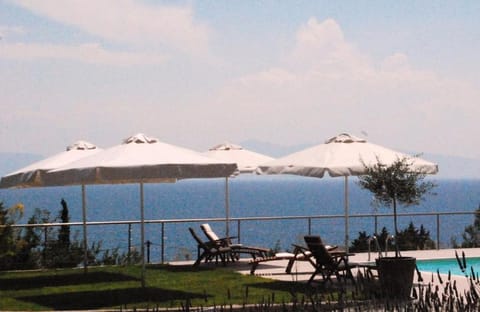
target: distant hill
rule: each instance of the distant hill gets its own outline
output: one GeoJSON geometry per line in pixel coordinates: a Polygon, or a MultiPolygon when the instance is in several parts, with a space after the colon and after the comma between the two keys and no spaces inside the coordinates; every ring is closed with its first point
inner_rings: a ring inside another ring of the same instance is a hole
{"type": "Polygon", "coordinates": [[[451,156],[426,153],[420,156],[427,160],[437,163],[439,167],[439,172],[437,175],[438,178],[461,178],[476,179],[480,179],[480,159],[476,159],[463,157],[451,156]]]}
{"type": "Polygon", "coordinates": [[[299,151],[315,144],[303,144],[286,146],[264,142],[253,140],[248,140],[240,143],[240,145],[246,149],[270,156],[276,158],[282,157],[294,152],[299,151]]]}
{"type": "MultiPolygon", "coordinates": [[[[421,155],[422,158],[438,164],[439,168],[439,173],[434,177],[445,179],[465,178],[470,179],[480,179],[480,159],[469,158],[426,153],[421,155]]],[[[248,140],[240,143],[244,148],[274,157],[281,157],[320,143],[312,144],[303,144],[299,145],[285,146],[253,140],[248,140]]]]}
{"type": "Polygon", "coordinates": [[[3,176],[24,167],[32,163],[45,158],[41,155],[36,154],[18,153],[0,153],[0,176],[3,176]]]}

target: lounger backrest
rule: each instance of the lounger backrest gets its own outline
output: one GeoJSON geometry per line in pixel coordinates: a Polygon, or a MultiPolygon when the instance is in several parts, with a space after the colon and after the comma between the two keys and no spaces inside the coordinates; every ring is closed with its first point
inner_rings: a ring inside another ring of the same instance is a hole
{"type": "Polygon", "coordinates": [[[193,228],[190,227],[189,230],[191,234],[194,238],[200,247],[201,247],[205,249],[209,249],[209,245],[208,247],[200,238],[196,233],[193,228]]]}
{"type": "Polygon", "coordinates": [[[208,223],[204,224],[202,224],[201,227],[202,230],[209,239],[213,241],[217,241],[220,239],[217,234],[213,231],[208,223]]]}
{"type": "Polygon", "coordinates": [[[330,264],[332,262],[332,258],[330,254],[328,252],[325,245],[319,236],[308,235],[303,237],[309,249],[312,253],[318,263],[326,264],[330,264]]]}

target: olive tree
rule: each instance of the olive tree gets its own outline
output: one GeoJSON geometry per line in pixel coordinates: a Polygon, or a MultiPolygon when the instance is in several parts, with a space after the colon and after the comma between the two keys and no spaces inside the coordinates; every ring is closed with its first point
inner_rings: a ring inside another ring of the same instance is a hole
{"type": "Polygon", "coordinates": [[[364,175],[359,176],[359,184],[362,188],[370,191],[374,196],[374,200],[381,204],[393,208],[395,236],[399,234],[397,222],[397,204],[401,204],[405,206],[418,205],[424,198],[426,194],[434,194],[430,191],[437,185],[430,181],[425,181],[426,173],[420,170],[413,170],[411,161],[408,157],[399,158],[390,165],[386,165],[378,159],[374,165],[368,166],[364,164],[366,171],[364,175]]]}

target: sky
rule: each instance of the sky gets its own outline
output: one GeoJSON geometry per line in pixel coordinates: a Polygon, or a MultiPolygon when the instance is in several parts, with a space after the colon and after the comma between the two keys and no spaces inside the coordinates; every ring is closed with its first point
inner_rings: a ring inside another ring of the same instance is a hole
{"type": "Polygon", "coordinates": [[[347,132],[384,146],[414,153],[432,153],[480,159],[480,1],[237,1],[207,0],[200,1],[64,0],[0,0],[0,152],[34,153],[47,156],[64,150],[66,146],[80,139],[105,147],[116,145],[128,136],[141,132],[165,142],[201,151],[225,141],[237,143],[253,140],[286,146],[323,143],[327,139],[340,133],[347,132]]]}

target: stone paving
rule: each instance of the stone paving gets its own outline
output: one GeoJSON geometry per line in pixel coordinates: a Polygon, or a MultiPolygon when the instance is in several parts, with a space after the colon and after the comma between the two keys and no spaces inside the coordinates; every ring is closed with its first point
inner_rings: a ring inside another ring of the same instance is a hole
{"type": "MultiPolygon", "coordinates": [[[[295,261],[291,274],[286,274],[285,269],[289,260],[276,260],[260,263],[255,271],[255,275],[267,278],[286,281],[305,282],[309,279],[313,271],[313,266],[307,261],[295,261]]],[[[465,252],[466,257],[480,257],[480,248],[466,248],[464,249],[449,249],[433,250],[411,251],[402,251],[401,256],[414,256],[417,260],[426,259],[430,259],[455,258],[455,250],[460,255],[465,252]]],[[[245,258],[233,263],[229,263],[228,266],[232,267],[241,274],[250,274],[251,265],[249,263],[250,259],[245,258]]],[[[414,284],[426,284],[431,283],[435,286],[440,284],[437,273],[426,272],[422,272],[423,282],[418,281],[417,274],[415,274],[414,284]]],[[[372,252],[369,259],[368,253],[358,253],[349,257],[349,261],[358,263],[371,262],[375,261],[377,254],[372,252]]],[[[470,281],[468,277],[452,275],[452,280],[456,280],[457,289],[461,292],[469,289],[470,285],[470,281]]],[[[194,261],[181,261],[170,264],[190,264],[194,261]]],[[[447,281],[447,275],[441,275],[443,282],[447,281]]],[[[394,256],[394,252],[390,251],[387,256],[394,256]]],[[[354,275],[357,273],[354,269],[354,275]]],[[[480,271],[480,268],[475,271],[480,271]]],[[[201,265],[205,265],[203,262],[201,265]]]]}
{"type": "MultiPolygon", "coordinates": [[[[285,269],[289,260],[277,260],[260,263],[255,271],[255,275],[280,280],[306,282],[310,277],[314,267],[307,261],[296,261],[293,267],[291,274],[286,274],[285,269]]],[[[455,250],[460,255],[465,252],[466,257],[480,257],[480,248],[471,248],[466,249],[449,249],[435,250],[413,251],[402,251],[401,256],[411,256],[417,259],[430,259],[455,258],[455,250]]],[[[375,261],[377,254],[372,252],[369,259],[368,253],[359,253],[349,257],[349,261],[358,263],[371,262],[375,261]]],[[[416,273],[414,283],[420,283],[427,284],[431,282],[434,285],[440,285],[437,273],[426,272],[422,272],[423,282],[419,282],[416,273]]],[[[461,276],[452,275],[452,280],[456,280],[458,291],[468,290],[470,286],[470,282],[468,278],[461,276]]],[[[237,271],[243,274],[250,274],[250,267],[248,259],[243,259],[238,263],[234,264],[237,271]]],[[[447,275],[441,275],[443,282],[447,281],[447,275]]],[[[387,256],[394,256],[394,252],[389,252],[387,256]]],[[[357,273],[354,271],[354,275],[357,273]]]]}

